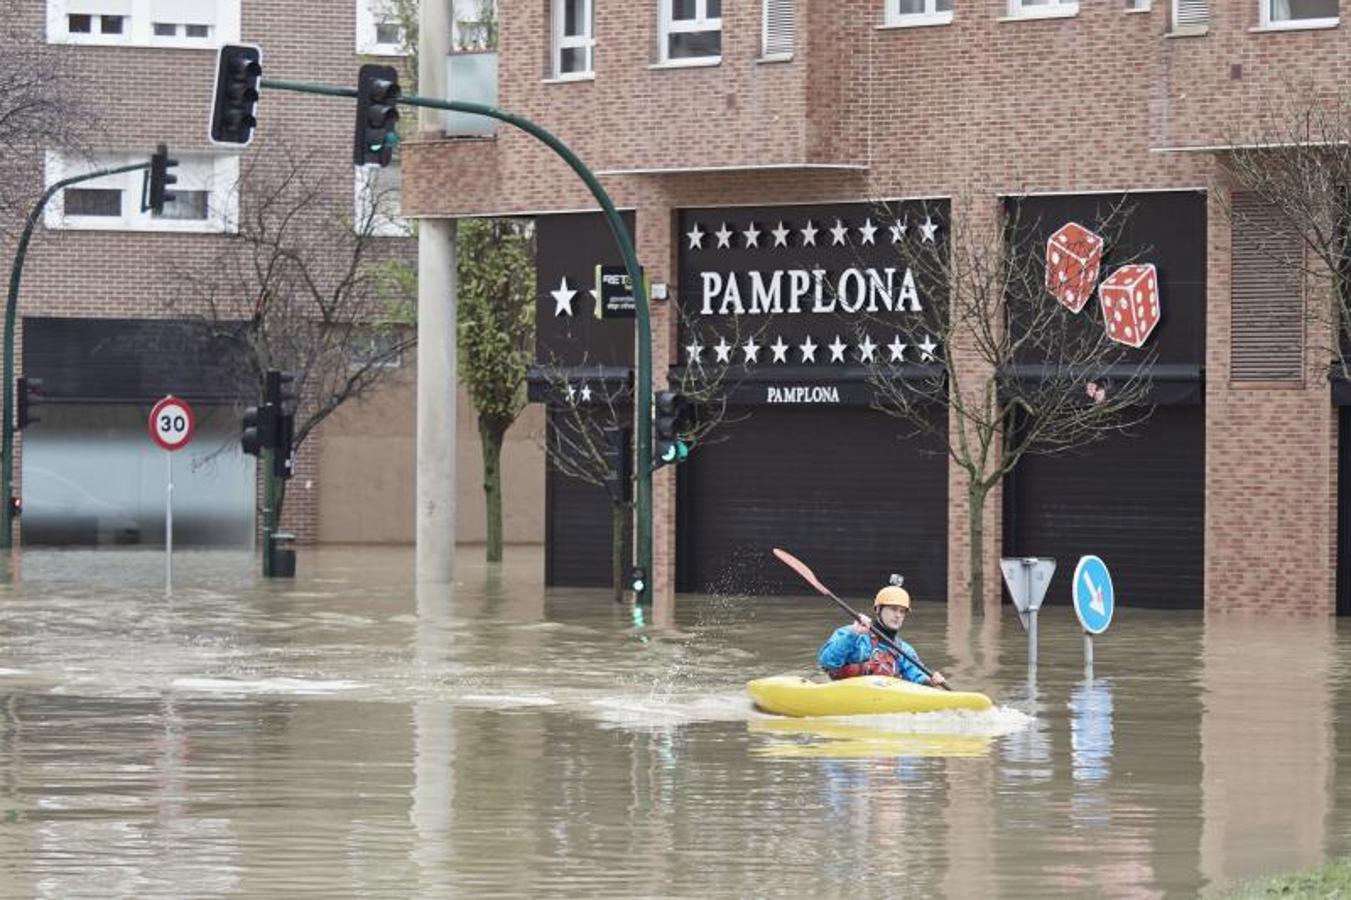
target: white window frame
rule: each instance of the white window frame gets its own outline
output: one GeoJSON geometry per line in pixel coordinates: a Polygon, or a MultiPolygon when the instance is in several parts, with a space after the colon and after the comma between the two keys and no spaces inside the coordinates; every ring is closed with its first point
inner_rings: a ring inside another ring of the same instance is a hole
{"type": "Polygon", "coordinates": [[[721,17],[712,18],[707,16],[707,0],[693,0],[696,4],[696,17],[691,20],[673,20],[673,0],[660,0],[659,7],[660,25],[659,29],[660,49],[660,65],[665,67],[702,66],[715,64],[721,61],[721,54],[698,57],[674,58],[669,57],[669,36],[679,33],[722,32],[721,17]]]}
{"type": "Polygon", "coordinates": [[[395,43],[381,43],[378,38],[378,25],[392,23],[398,24],[394,16],[389,0],[355,0],[356,23],[355,50],[357,54],[366,56],[404,57],[409,54],[402,41],[395,43]]]}
{"type": "Polygon", "coordinates": [[[214,20],[209,22],[189,21],[177,18],[167,23],[179,26],[176,36],[158,36],[154,34],[155,19],[152,0],[47,0],[47,42],[54,44],[84,44],[88,45],[193,48],[215,50],[219,44],[239,42],[241,30],[241,0],[215,0],[214,20]],[[108,10],[106,14],[123,15],[127,18],[122,34],[114,35],[73,33],[68,30],[69,14],[100,15],[99,9],[108,10]],[[208,35],[204,37],[187,37],[182,33],[186,24],[208,26],[208,35]]]}
{"type": "Polygon", "coordinates": [[[954,18],[954,10],[940,11],[936,10],[937,0],[924,0],[925,6],[925,11],[920,13],[900,13],[900,0],[885,0],[884,26],[889,27],[913,27],[951,24],[954,18]]]}
{"type": "Polygon", "coordinates": [[[594,0],[580,0],[586,4],[586,32],[580,36],[564,36],[564,19],[566,7],[566,0],[552,0],[552,79],[557,80],[580,80],[594,78],[594,0]],[[586,65],[585,69],[575,72],[562,72],[562,52],[566,49],[585,49],[586,65]]]}
{"type": "MultiPolygon", "coordinates": [[[[123,192],[120,217],[65,215],[64,190],[54,195],[43,213],[46,228],[58,230],[191,233],[195,234],[236,233],[238,229],[238,186],[240,171],[240,156],[234,153],[174,153],[180,164],[170,171],[178,180],[167,189],[185,191],[204,190],[208,192],[206,219],[164,219],[140,209],[145,172],[140,170],[108,176],[72,185],[72,189],[117,189],[123,192]]],[[[100,151],[89,157],[67,157],[55,151],[47,151],[45,159],[45,183],[49,186],[65,178],[85,172],[127,165],[148,159],[144,152],[100,151]]]]}
{"type": "Polygon", "coordinates": [[[1314,18],[1275,19],[1272,15],[1272,8],[1275,0],[1259,0],[1260,14],[1260,28],[1264,30],[1294,30],[1327,28],[1336,27],[1339,23],[1339,16],[1314,18]]]}
{"type": "Polygon", "coordinates": [[[1152,7],[1152,0],[1127,0],[1128,4],[1124,10],[1127,13],[1138,13],[1149,12],[1152,7]]]}
{"type": "MultiPolygon", "coordinates": [[[[381,171],[381,167],[375,166],[354,167],[354,208],[353,231],[359,234],[363,224],[372,211],[372,205],[376,199],[371,192],[374,181],[381,171]]],[[[397,214],[392,210],[376,208],[369,235],[373,237],[410,237],[414,234],[412,220],[397,214]]],[[[382,206],[388,207],[394,197],[384,197],[382,206]]],[[[400,169],[397,160],[385,169],[400,169]]],[[[401,212],[401,182],[398,202],[401,212]]]]}
{"type": "Polygon", "coordinates": [[[1020,20],[1031,19],[1064,18],[1077,16],[1079,12],[1079,5],[1078,0],[1050,0],[1048,4],[1024,5],[1024,0],[1008,0],[1008,14],[1006,18],[1020,20]]]}

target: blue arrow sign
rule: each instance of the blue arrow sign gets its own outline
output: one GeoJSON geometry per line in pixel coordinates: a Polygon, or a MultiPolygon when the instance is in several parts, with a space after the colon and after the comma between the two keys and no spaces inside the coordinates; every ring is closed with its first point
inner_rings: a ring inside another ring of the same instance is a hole
{"type": "Polygon", "coordinates": [[[1075,570],[1072,591],[1074,608],[1084,631],[1094,635],[1104,633],[1110,624],[1114,609],[1114,590],[1110,574],[1105,564],[1099,557],[1090,555],[1081,558],[1075,570]]]}

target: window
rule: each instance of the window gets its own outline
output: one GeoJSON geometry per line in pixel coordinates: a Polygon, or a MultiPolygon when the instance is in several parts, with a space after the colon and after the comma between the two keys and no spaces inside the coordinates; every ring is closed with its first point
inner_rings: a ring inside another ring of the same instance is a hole
{"type": "Polygon", "coordinates": [[[153,26],[153,33],[156,38],[163,38],[206,39],[210,37],[211,28],[207,25],[180,24],[156,22],[153,26]]]}
{"type": "Polygon", "coordinates": [[[1067,17],[1077,15],[1078,11],[1078,0],[1009,0],[1009,16],[1021,18],[1038,18],[1067,17]]]}
{"type": "Polygon", "coordinates": [[[1173,0],[1173,20],[1172,24],[1174,32],[1203,31],[1208,27],[1209,17],[1208,0],[1173,0]]]}
{"type": "Polygon", "coordinates": [[[356,52],[361,55],[376,56],[403,56],[407,53],[404,30],[392,0],[356,0],[356,52]]]}
{"type": "Polygon", "coordinates": [[[592,74],[593,23],[592,0],[553,0],[553,78],[565,78],[592,74]]]}
{"type": "Polygon", "coordinates": [[[216,41],[231,42],[240,40],[240,0],[47,0],[48,41],[54,43],[84,43],[144,46],[210,46],[216,41]]]}
{"type": "Polygon", "coordinates": [[[791,58],[794,49],[795,31],[795,0],[764,0],[762,26],[762,59],[784,59],[791,58]]]}
{"type": "Polygon", "coordinates": [[[1125,0],[1125,9],[1129,12],[1140,12],[1149,11],[1151,7],[1151,0],[1125,0]]]}
{"type": "Polygon", "coordinates": [[[406,330],[395,326],[373,326],[360,329],[351,336],[350,351],[350,367],[357,368],[369,366],[377,368],[400,368],[403,362],[402,349],[410,337],[406,330]]]}
{"type": "Polygon", "coordinates": [[[355,184],[354,231],[359,234],[367,234],[378,237],[407,237],[412,235],[411,222],[401,216],[401,169],[397,161],[386,167],[371,166],[355,168],[355,184]]]}
{"type": "Polygon", "coordinates": [[[1269,27],[1304,27],[1338,24],[1339,0],[1260,0],[1262,15],[1262,25],[1269,27]]]}
{"type": "Polygon", "coordinates": [[[660,0],[661,18],[660,27],[661,49],[661,63],[684,64],[717,61],[721,56],[721,0],[660,0]]]}
{"type": "Polygon", "coordinates": [[[915,25],[946,24],[953,20],[953,0],[887,0],[886,13],[886,24],[902,26],[915,25]]]}
{"type": "MultiPolygon", "coordinates": [[[[49,228],[62,229],[137,231],[169,231],[203,233],[234,231],[237,201],[236,184],[239,173],[238,154],[178,154],[179,166],[172,171],[179,181],[169,188],[176,198],[166,203],[162,215],[141,209],[145,176],[143,170],[107,176],[67,188],[47,206],[45,222],[49,228]]],[[[146,161],[146,155],[139,153],[98,153],[91,160],[81,156],[67,159],[56,153],[48,153],[46,161],[47,184],[80,173],[146,161]]]]}

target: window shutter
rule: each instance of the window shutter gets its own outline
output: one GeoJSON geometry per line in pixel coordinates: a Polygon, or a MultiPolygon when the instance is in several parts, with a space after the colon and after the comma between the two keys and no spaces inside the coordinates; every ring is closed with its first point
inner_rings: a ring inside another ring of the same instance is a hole
{"type": "Polygon", "coordinates": [[[763,47],[762,52],[765,57],[792,55],[794,44],[794,0],[764,0],[763,35],[763,47]]]}
{"type": "Polygon", "coordinates": [[[1301,238],[1289,220],[1274,206],[1248,193],[1233,195],[1233,228],[1231,252],[1231,341],[1230,376],[1232,381],[1303,381],[1303,307],[1299,266],[1303,251],[1301,238]]]}
{"type": "Polygon", "coordinates": [[[1174,28],[1208,26],[1209,20],[1208,0],[1174,0],[1174,28]]]}

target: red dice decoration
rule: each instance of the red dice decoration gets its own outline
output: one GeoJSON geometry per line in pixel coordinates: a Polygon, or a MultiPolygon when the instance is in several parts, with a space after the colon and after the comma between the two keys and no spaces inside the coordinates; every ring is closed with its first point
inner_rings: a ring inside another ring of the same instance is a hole
{"type": "Polygon", "coordinates": [[[1103,247],[1103,238],[1073,221],[1061,227],[1048,239],[1046,261],[1046,288],[1062,304],[1075,313],[1080,312],[1091,296],[1100,270],[1103,247]]]}
{"type": "Polygon", "coordinates": [[[1132,264],[1117,269],[1103,281],[1098,291],[1107,334],[1114,341],[1136,348],[1141,348],[1160,320],[1160,300],[1156,267],[1152,264],[1132,264]]]}

